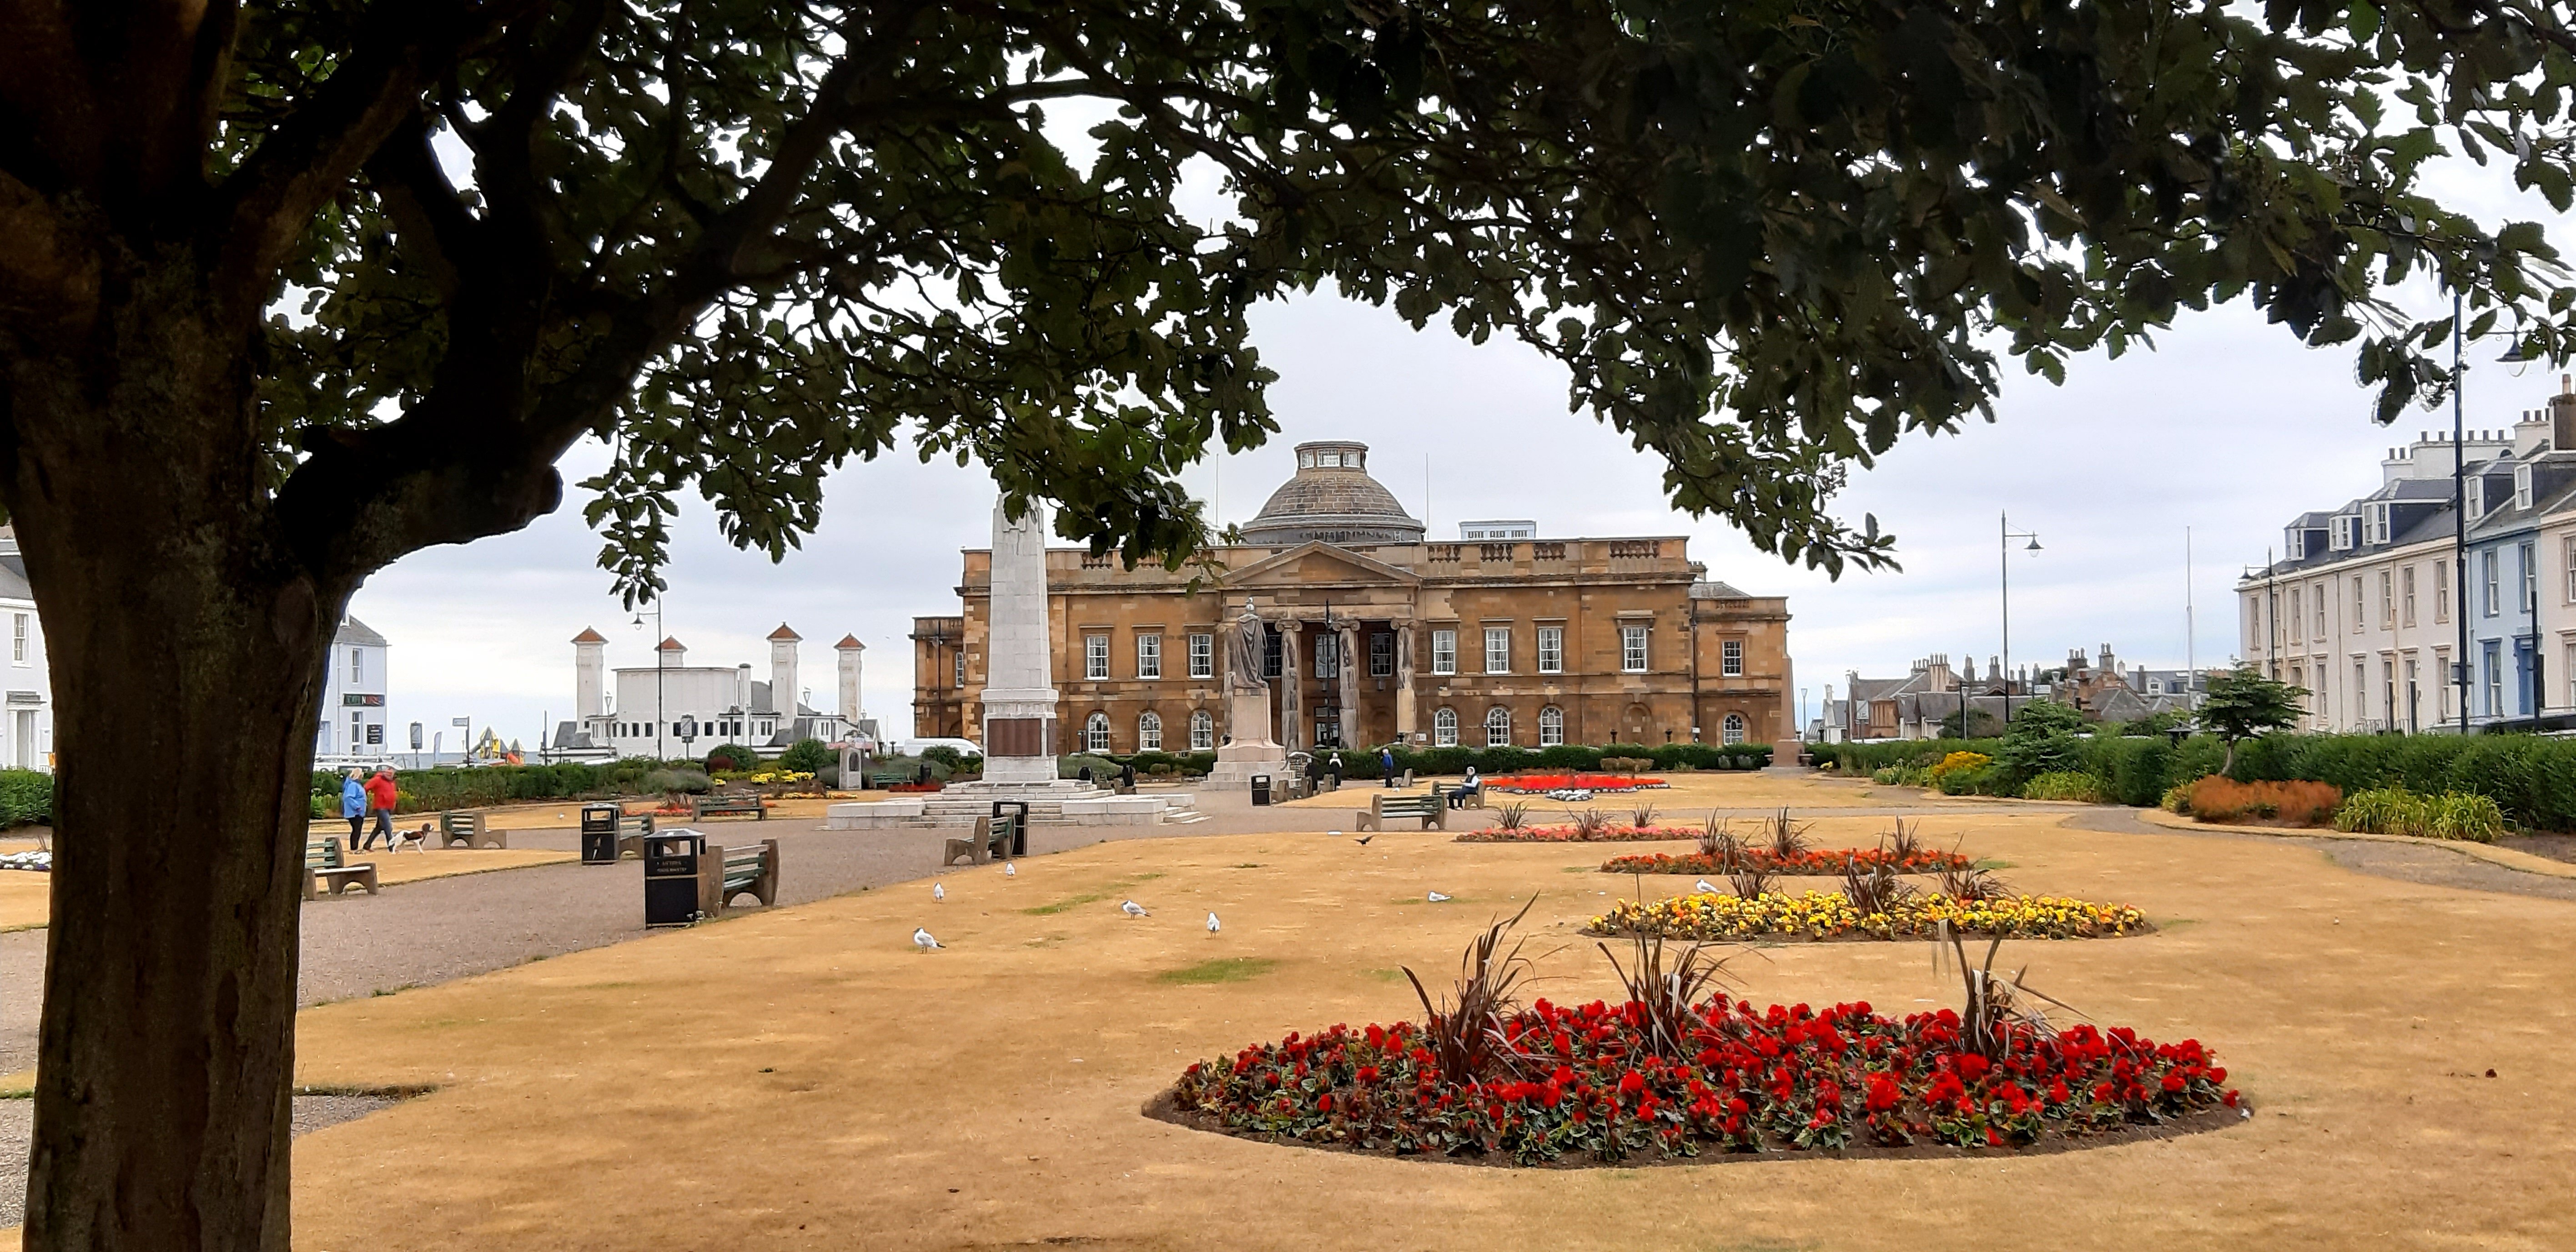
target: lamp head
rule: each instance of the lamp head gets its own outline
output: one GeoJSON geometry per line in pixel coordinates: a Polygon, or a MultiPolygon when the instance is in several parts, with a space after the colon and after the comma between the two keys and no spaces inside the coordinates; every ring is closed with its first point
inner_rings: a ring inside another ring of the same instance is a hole
{"type": "Polygon", "coordinates": [[[2036,552],[2042,550],[2041,546],[2034,534],[2026,547],[2026,551],[2036,552]]]}

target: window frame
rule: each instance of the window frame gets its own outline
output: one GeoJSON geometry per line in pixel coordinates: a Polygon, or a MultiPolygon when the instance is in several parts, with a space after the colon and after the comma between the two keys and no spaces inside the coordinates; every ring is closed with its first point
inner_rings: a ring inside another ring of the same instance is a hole
{"type": "Polygon", "coordinates": [[[1141,712],[1138,717],[1138,739],[1139,751],[1162,751],[1162,720],[1156,711],[1149,709],[1141,712]]]}
{"type": "Polygon", "coordinates": [[[2434,561],[2435,605],[2434,622],[2445,623],[2449,621],[2452,609],[2452,600],[2449,562],[2445,559],[2434,561]]]}
{"type": "Polygon", "coordinates": [[[1722,677],[1740,677],[1745,673],[1744,664],[1744,641],[1740,639],[1727,639],[1721,641],[1721,658],[1720,673],[1722,677]]]}
{"type": "Polygon", "coordinates": [[[1540,747],[1561,746],[1564,742],[1564,714],[1560,707],[1552,704],[1543,707],[1538,714],[1538,742],[1540,747]]]}
{"type": "Polygon", "coordinates": [[[1213,653],[1214,649],[1214,637],[1212,633],[1188,633],[1186,640],[1188,676],[1193,679],[1208,679],[1214,677],[1213,653]]]}
{"type": "Polygon", "coordinates": [[[1135,636],[1136,652],[1137,678],[1141,680],[1158,680],[1162,678],[1162,636],[1158,633],[1146,633],[1135,636]]]}
{"type": "Polygon", "coordinates": [[[1745,743],[1748,724],[1742,714],[1734,712],[1727,713],[1721,724],[1721,742],[1730,745],[1745,743]]]}
{"type": "Polygon", "coordinates": [[[1564,670],[1564,626],[1543,625],[1536,628],[1536,658],[1537,672],[1541,674],[1562,674],[1564,670]]]}
{"type": "Polygon", "coordinates": [[[2394,590],[2394,571],[2382,568],[2378,573],[2381,615],[2381,629],[2394,629],[2396,624],[2396,606],[2394,590]]]}
{"type": "Polygon", "coordinates": [[[2535,613],[2538,606],[2538,578],[2536,541],[2526,540],[2517,545],[2518,563],[2520,578],[2518,611],[2522,613],[2535,613]]]}
{"type": "Polygon", "coordinates": [[[2483,587],[2483,617],[2498,617],[2501,611],[2500,564],[2499,553],[2493,547],[2480,551],[2480,570],[2483,587]]]}
{"type": "Polygon", "coordinates": [[[1508,706],[1498,704],[1490,707],[1482,722],[1485,734],[1485,747],[1491,748],[1511,745],[1512,719],[1508,706]]]}
{"type": "Polygon", "coordinates": [[[1394,656],[1395,635],[1390,630],[1370,633],[1368,646],[1367,675],[1373,678],[1391,677],[1395,671],[1394,656]]]}
{"type": "Polygon", "coordinates": [[[1435,629],[1431,631],[1431,650],[1429,672],[1436,676],[1450,676],[1456,674],[1457,648],[1457,631],[1453,629],[1435,629]]]}
{"type": "Polygon", "coordinates": [[[1310,676],[1320,680],[1339,679],[1341,670],[1340,637],[1338,631],[1326,630],[1315,634],[1309,660],[1310,676]]]}
{"type": "Polygon", "coordinates": [[[1434,711],[1432,720],[1433,728],[1432,737],[1434,747],[1454,747],[1458,745],[1459,723],[1454,708],[1444,706],[1434,711]]]}
{"type": "Polygon", "coordinates": [[[1109,679],[1109,654],[1110,636],[1105,633],[1085,633],[1084,637],[1084,681],[1105,681],[1109,679]]]}
{"type": "Polygon", "coordinates": [[[13,613],[13,663],[21,666],[30,664],[31,615],[26,613],[13,613]]]}
{"type": "Polygon", "coordinates": [[[1087,753],[1098,755],[1110,751],[1110,739],[1111,731],[1110,720],[1105,711],[1096,711],[1086,718],[1084,726],[1084,748],[1087,753]]]}
{"type": "Polygon", "coordinates": [[[1631,674],[1650,672],[1649,625],[1623,622],[1620,626],[1621,672],[1631,674]]]}
{"type": "Polygon", "coordinates": [[[2411,628],[2417,624],[2417,587],[2416,566],[2410,563],[2400,569],[2400,626],[2411,628]]]}
{"type": "Polygon", "coordinates": [[[1507,626],[1487,626],[1482,628],[1484,668],[1483,673],[1490,675],[1507,675],[1511,673],[1511,629],[1507,626]],[[1500,665],[1495,664],[1499,653],[1500,665]]]}

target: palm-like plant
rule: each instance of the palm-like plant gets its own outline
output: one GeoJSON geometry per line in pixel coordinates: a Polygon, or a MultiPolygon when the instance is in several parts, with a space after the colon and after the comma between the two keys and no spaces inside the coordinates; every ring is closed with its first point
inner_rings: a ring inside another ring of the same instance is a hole
{"type": "Polygon", "coordinates": [[[1497,810],[1499,828],[1505,830],[1520,830],[1526,827],[1531,806],[1525,802],[1515,802],[1500,806],[1497,810]]]}
{"type": "Polygon", "coordinates": [[[1701,855],[1709,858],[1715,870],[1722,873],[1731,872],[1744,859],[1742,842],[1732,833],[1728,820],[1712,812],[1704,826],[1698,840],[1698,850],[1701,855]]]}
{"type": "Polygon", "coordinates": [[[1626,989],[1629,1001],[1639,1007],[1645,1019],[1646,1050],[1656,1056],[1679,1061],[1698,1049],[1691,1032],[1704,1020],[1696,1008],[1715,986],[1734,982],[1724,959],[1713,957],[1703,945],[1690,944],[1668,966],[1663,936],[1631,935],[1634,966],[1623,965],[1605,944],[1598,945],[1626,989]]]}
{"type": "Polygon", "coordinates": [[[1785,806],[1767,822],[1768,838],[1768,849],[1776,861],[1784,864],[1793,863],[1808,850],[1806,837],[1811,824],[1794,822],[1791,818],[1789,809],[1785,806]]]}
{"type": "Polygon", "coordinates": [[[1651,804],[1639,804],[1632,812],[1632,829],[1643,831],[1651,828],[1656,812],[1656,807],[1651,804]]]}
{"type": "Polygon", "coordinates": [[[1513,917],[1494,921],[1465,951],[1452,998],[1444,1005],[1435,1005],[1419,977],[1408,967],[1401,967],[1425,1009],[1424,1040],[1442,1077],[1453,1084],[1473,1083],[1513,1066],[1512,1050],[1502,1031],[1502,1021],[1518,1008],[1516,994],[1519,983],[1527,976],[1531,964],[1520,956],[1521,941],[1503,951],[1504,940],[1535,902],[1535,895],[1513,917]]]}

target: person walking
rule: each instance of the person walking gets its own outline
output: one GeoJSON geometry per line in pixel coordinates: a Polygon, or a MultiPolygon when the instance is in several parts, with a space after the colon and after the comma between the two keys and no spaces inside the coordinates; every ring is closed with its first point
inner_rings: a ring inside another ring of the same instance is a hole
{"type": "Polygon", "coordinates": [[[1383,787],[1392,789],[1396,786],[1395,759],[1392,754],[1391,747],[1381,747],[1380,762],[1383,787]]]}
{"type": "Polygon", "coordinates": [[[357,849],[368,810],[368,794],[363,781],[364,771],[352,766],[346,773],[341,790],[340,814],[349,824],[348,848],[357,849]]]}
{"type": "Polygon", "coordinates": [[[1461,786],[1448,794],[1448,807],[1454,810],[1463,809],[1466,798],[1480,790],[1481,784],[1476,768],[1472,764],[1467,767],[1461,786]]]}
{"type": "Polygon", "coordinates": [[[391,818],[398,801],[398,791],[393,771],[388,767],[379,767],[365,786],[373,821],[365,836],[365,844],[357,850],[371,849],[379,836],[384,839],[389,850],[392,846],[393,834],[391,818]]]}

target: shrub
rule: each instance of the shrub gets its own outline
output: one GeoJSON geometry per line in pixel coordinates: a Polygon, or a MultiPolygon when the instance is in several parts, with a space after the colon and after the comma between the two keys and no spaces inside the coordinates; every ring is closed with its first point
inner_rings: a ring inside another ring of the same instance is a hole
{"type": "Polygon", "coordinates": [[[825,766],[837,763],[837,755],[828,745],[819,739],[808,738],[796,742],[779,757],[777,763],[781,768],[796,772],[818,774],[825,766]]]}
{"type": "Polygon", "coordinates": [[[2025,784],[2022,791],[2024,799],[2068,801],[2096,804],[2105,802],[2105,789],[2102,780],[2089,773],[2058,771],[2038,775],[2025,784]]]}
{"type": "Polygon", "coordinates": [[[2253,820],[2275,821],[2294,826],[2329,824],[2342,801],[2342,791],[2331,784],[2305,781],[2239,783],[2220,774],[2194,781],[2187,796],[2191,813],[2198,821],[2220,823],[2253,820]]]}
{"type": "Polygon", "coordinates": [[[2188,814],[2190,810],[2189,796],[2192,783],[2177,783],[2165,790],[2159,801],[2159,806],[2167,811],[2179,814],[2188,814]]]}
{"type": "Polygon", "coordinates": [[[663,769],[649,774],[644,781],[649,790],[669,794],[705,794],[712,789],[713,783],[708,775],[699,771],[684,769],[663,769]]]}
{"type": "Polygon", "coordinates": [[[1946,776],[1955,772],[1973,773],[1987,767],[1992,759],[1989,755],[1975,751],[1959,750],[1946,753],[1939,762],[1930,766],[1925,775],[1934,785],[1938,785],[1946,776]]]}
{"type": "Polygon", "coordinates": [[[740,744],[726,743],[710,749],[704,758],[706,771],[745,770],[756,768],[762,760],[754,749],[740,744]]]}
{"type": "Polygon", "coordinates": [[[2335,825],[2338,830],[2491,843],[2505,831],[2501,809],[2487,796],[2453,792],[2430,797],[2401,788],[2377,788],[2353,794],[2336,813],[2335,825]]]}
{"type": "Polygon", "coordinates": [[[1651,758],[1633,757],[1617,757],[1603,756],[1601,760],[1601,768],[1603,772],[1626,774],[1635,774],[1647,772],[1653,768],[1655,763],[1651,758]]]}
{"type": "Polygon", "coordinates": [[[1059,764],[1059,779],[1077,778],[1084,767],[1088,767],[1095,782],[1104,782],[1119,773],[1118,763],[1102,756],[1078,753],[1061,757],[1059,764]]]}

